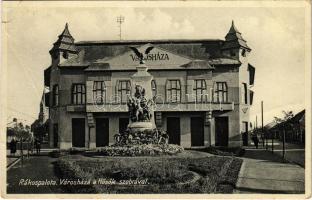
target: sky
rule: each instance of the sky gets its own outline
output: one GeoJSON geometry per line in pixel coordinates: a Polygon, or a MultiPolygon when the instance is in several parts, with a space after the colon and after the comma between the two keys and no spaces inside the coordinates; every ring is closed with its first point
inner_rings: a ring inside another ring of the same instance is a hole
{"type": "Polygon", "coordinates": [[[119,28],[115,18],[120,15],[125,16],[125,21],[122,25],[122,39],[178,39],[182,38],[189,39],[223,39],[228,31],[232,20],[252,50],[249,56],[249,61],[256,69],[255,85],[253,87],[255,94],[250,119],[252,123],[258,115],[259,125],[261,101],[264,101],[264,119],[265,123],[272,121],[274,116],[281,116],[283,110],[291,110],[297,113],[305,107],[305,45],[304,41],[305,33],[305,9],[298,7],[189,7],[125,7],[121,8],[97,6],[89,7],[78,7],[72,6],[68,3],[67,7],[60,6],[38,7],[17,7],[4,9],[5,31],[3,36],[7,37],[7,64],[7,122],[15,117],[30,124],[37,118],[39,110],[39,104],[44,86],[43,81],[43,72],[51,63],[49,52],[58,36],[63,30],[66,22],[68,23],[70,32],[76,41],[105,40],[119,39],[119,28]]]}

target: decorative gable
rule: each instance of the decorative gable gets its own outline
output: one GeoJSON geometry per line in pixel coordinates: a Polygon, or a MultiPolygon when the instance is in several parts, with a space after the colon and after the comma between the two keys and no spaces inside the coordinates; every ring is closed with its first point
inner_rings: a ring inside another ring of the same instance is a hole
{"type": "MultiPolygon", "coordinates": [[[[146,49],[152,46],[153,45],[149,44],[147,44],[142,46],[137,47],[138,51],[142,53],[143,53],[143,60],[145,64],[150,68],[148,69],[152,69],[156,67],[168,68],[173,67],[179,67],[187,64],[194,60],[185,56],[179,55],[176,54],[163,49],[156,46],[153,46],[154,48],[147,54],[145,54],[146,49]]],[[[140,61],[138,56],[129,47],[129,51],[115,57],[108,58],[102,59],[97,60],[94,64],[104,64],[109,65],[111,69],[126,68],[134,68],[140,65],[140,61]]]]}

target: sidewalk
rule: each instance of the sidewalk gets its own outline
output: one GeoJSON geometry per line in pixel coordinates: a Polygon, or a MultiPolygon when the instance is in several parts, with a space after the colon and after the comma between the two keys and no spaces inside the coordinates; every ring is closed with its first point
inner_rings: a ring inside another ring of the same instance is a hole
{"type": "MultiPolygon", "coordinates": [[[[293,144],[289,143],[285,143],[285,158],[287,161],[295,163],[301,165],[299,166],[305,167],[305,149],[304,145],[293,144]]],[[[273,144],[273,152],[281,157],[283,156],[283,146],[282,141],[276,140],[274,140],[273,144]]],[[[269,140],[268,145],[268,150],[271,151],[272,151],[272,141],[269,140]]]]}
{"type": "Polygon", "coordinates": [[[51,158],[47,156],[33,156],[28,158],[25,158],[23,162],[20,162],[16,164],[7,171],[7,194],[27,194],[31,193],[36,194],[51,193],[49,194],[58,193],[63,193],[62,189],[59,185],[53,186],[46,186],[46,185],[38,187],[34,185],[19,185],[21,179],[28,179],[32,181],[42,181],[49,180],[47,181],[53,180],[58,182],[59,178],[55,176],[53,162],[57,161],[55,158],[51,158]]]}
{"type": "Polygon", "coordinates": [[[281,157],[270,152],[264,149],[258,149],[248,148],[245,154],[242,158],[244,161],[240,171],[238,180],[236,185],[236,189],[235,193],[273,193],[288,194],[292,193],[299,194],[304,194],[304,168],[301,167],[295,164],[287,163],[283,162],[281,157]]]}

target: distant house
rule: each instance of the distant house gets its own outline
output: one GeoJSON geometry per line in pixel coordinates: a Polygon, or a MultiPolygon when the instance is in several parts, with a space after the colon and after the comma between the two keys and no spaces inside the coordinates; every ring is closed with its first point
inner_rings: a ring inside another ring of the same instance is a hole
{"type": "Polygon", "coordinates": [[[288,120],[284,122],[277,124],[273,125],[272,123],[266,125],[268,131],[269,130],[270,136],[272,133],[275,138],[283,139],[283,132],[285,129],[285,141],[287,142],[304,144],[305,140],[305,110],[302,110],[302,111],[296,114],[295,116],[288,120]]]}

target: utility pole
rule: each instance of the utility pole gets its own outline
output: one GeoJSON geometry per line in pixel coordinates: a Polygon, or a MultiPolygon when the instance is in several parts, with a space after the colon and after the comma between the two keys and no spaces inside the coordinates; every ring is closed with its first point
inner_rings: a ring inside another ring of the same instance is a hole
{"type": "Polygon", "coordinates": [[[261,101],[261,126],[262,132],[261,130],[262,134],[263,142],[263,148],[265,144],[265,138],[263,126],[263,101],[261,101]]]}
{"type": "Polygon", "coordinates": [[[257,114],[256,116],[256,129],[257,127],[257,114]]]}
{"type": "Polygon", "coordinates": [[[124,21],[125,20],[124,16],[121,15],[117,17],[117,23],[119,23],[119,39],[121,40],[122,37],[121,32],[121,25],[124,21]]]}
{"type": "Polygon", "coordinates": [[[283,124],[283,158],[285,161],[285,128],[283,124]]]}
{"type": "Polygon", "coordinates": [[[274,151],[274,140],[273,133],[271,131],[272,144],[272,154],[274,151]]]}

